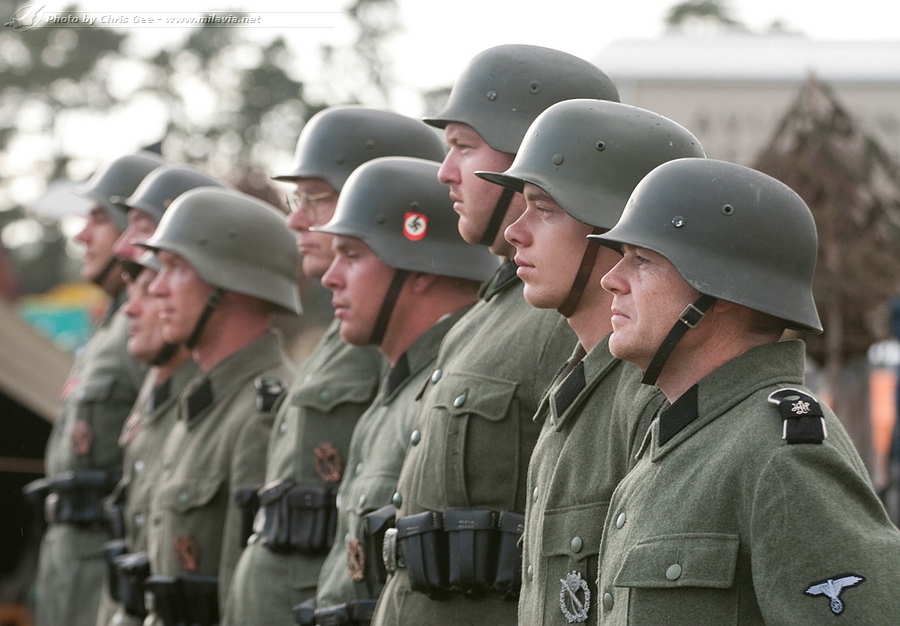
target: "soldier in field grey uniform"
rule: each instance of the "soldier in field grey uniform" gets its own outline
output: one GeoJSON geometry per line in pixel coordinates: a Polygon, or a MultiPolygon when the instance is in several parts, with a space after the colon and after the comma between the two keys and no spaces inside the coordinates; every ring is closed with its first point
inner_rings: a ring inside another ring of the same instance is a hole
{"type": "Polygon", "coordinates": [[[564,368],[557,375],[533,419],[543,427],[529,465],[523,556],[524,575],[518,613],[519,624],[544,625],[587,622],[597,614],[596,583],[602,524],[613,489],[633,465],[634,454],[662,397],[640,382],[640,369],[609,354],[608,339],[612,329],[608,314],[613,297],[600,286],[599,279],[621,259],[619,254],[587,238],[587,234],[604,232],[616,224],[635,185],[656,166],[670,159],[705,156],[698,140],[683,127],[655,113],[624,104],[584,99],[556,103],[539,116],[531,126],[511,168],[504,173],[481,172],[478,176],[524,193],[526,212],[506,230],[506,237],[514,246],[525,298],[532,306],[562,310],[580,342],[564,368]]]}
{"type": "Polygon", "coordinates": [[[527,464],[541,428],[531,420],[545,389],[578,340],[557,311],[533,309],[525,301],[512,257],[514,249],[503,237],[502,230],[525,210],[522,196],[475,177],[475,170],[503,171],[510,166],[530,123],[547,107],[559,101],[579,97],[618,100],[616,88],[601,70],[582,59],[551,49],[522,45],[504,45],[486,50],[473,59],[455,83],[445,110],[427,122],[443,129],[449,151],[437,176],[448,186],[462,237],[471,244],[484,246],[506,259],[496,274],[484,284],[480,300],[447,334],[421,399],[415,426],[420,440],[410,448],[401,471],[395,503],[398,509],[396,533],[389,533],[385,548],[389,568],[393,571],[380,598],[373,623],[383,625],[417,623],[442,624],[515,624],[522,555],[517,547],[524,521],[527,464]]]}
{"type": "Polygon", "coordinates": [[[668,400],[653,421],[635,466],[612,495],[600,552],[598,624],[624,625],[891,624],[900,616],[900,534],[887,517],[851,440],[832,411],[803,386],[804,346],[799,340],[779,341],[785,328],[822,331],[811,289],[818,247],[815,222],[803,200],[781,182],[744,166],[704,159],[680,159],[658,166],[635,189],[618,224],[598,240],[623,251],[624,257],[601,281],[613,295],[610,351],[644,370],[644,382],[658,386],[668,400]]]}
{"type": "MultiPolygon", "coordinates": [[[[262,523],[240,558],[222,622],[235,625],[289,622],[293,606],[314,596],[320,569],[333,540],[335,494],[347,467],[348,445],[356,421],[374,399],[385,361],[375,346],[352,346],[343,342],[339,334],[340,321],[335,319],[309,357],[302,363],[284,400],[280,404],[269,444],[264,487],[259,493],[268,520],[280,506],[297,526],[321,523],[330,530],[311,542],[299,536],[278,535],[275,526],[262,523]]],[[[439,160],[445,151],[436,133],[422,122],[392,112],[360,106],[334,106],[313,115],[300,134],[292,171],[275,179],[295,184],[295,191],[289,197],[293,209],[285,222],[295,234],[303,259],[302,271],[310,278],[321,279],[334,257],[331,234],[309,230],[327,223],[333,215],[338,196],[351,172],[366,161],[382,156],[403,155],[439,160]]]]}
{"type": "Polygon", "coordinates": [[[115,197],[112,202],[127,216],[128,226],[115,244],[114,251],[125,269],[129,297],[122,310],[129,319],[128,352],[138,360],[151,366],[134,407],[125,424],[119,440],[124,456],[123,477],[106,507],[120,535],[106,546],[108,577],[97,618],[97,626],[133,624],[139,626],[146,614],[141,584],[149,569],[146,540],[146,525],[151,491],[158,477],[160,450],[175,420],[178,396],[198,370],[186,348],[166,343],[162,337],[157,301],[149,295],[148,288],[160,268],[158,261],[152,253],[134,246],[131,241],[152,235],[170,203],[185,191],[200,186],[223,186],[218,180],[190,166],[172,164],[159,167],[146,177],[130,197],[115,197]]]}
{"type": "MultiPolygon", "coordinates": [[[[374,160],[356,170],[348,183],[334,219],[321,229],[335,235],[336,260],[322,282],[333,291],[344,339],[353,343],[375,342],[391,363],[390,373],[383,379],[377,400],[359,420],[351,441],[349,463],[352,470],[344,477],[339,490],[338,538],[323,567],[316,596],[315,623],[335,626],[368,624],[384,579],[378,522],[390,518],[399,471],[408,446],[415,444],[418,436],[413,429],[417,396],[432,367],[441,341],[448,330],[477,299],[478,285],[496,269],[497,260],[486,248],[469,246],[461,239],[446,189],[437,179],[438,162],[397,157],[374,160]],[[381,306],[368,306],[365,299],[371,299],[368,274],[358,269],[365,259],[385,277],[381,284],[389,288],[381,306]]],[[[310,624],[309,616],[298,612],[299,624],[310,624]]]]}
{"type": "Polygon", "coordinates": [[[271,404],[293,373],[279,335],[270,328],[270,316],[277,310],[300,313],[298,284],[300,258],[292,237],[284,228],[281,213],[267,203],[231,189],[200,187],[180,195],[171,205],[151,238],[137,244],[156,252],[162,268],[150,287],[150,294],[161,299],[160,316],[164,340],[188,347],[200,370],[179,398],[179,415],[161,451],[159,478],[151,496],[147,537],[151,576],[144,583],[150,597],[146,623],[170,626],[183,622],[205,626],[217,624],[234,569],[246,541],[242,512],[232,496],[236,487],[263,481],[266,448],[274,414],[271,404]]]}
{"type": "Polygon", "coordinates": [[[78,358],[62,391],[61,411],[49,438],[45,458],[46,478],[25,488],[39,501],[43,500],[48,527],[42,541],[35,587],[35,623],[39,626],[94,626],[106,572],[102,546],[112,537],[103,515],[102,499],[111,492],[121,474],[122,455],[118,440],[124,422],[136,398],[146,370],[126,351],[127,321],[119,308],[125,297],[120,267],[113,253],[114,244],[127,225],[125,215],[112,205],[111,197],[131,194],[144,177],[164,162],[157,154],[143,152],[117,158],[97,172],[88,183],[85,192],[92,203],[85,227],[76,237],[85,247],[81,277],[97,284],[113,298],[100,325],[78,358]]]}

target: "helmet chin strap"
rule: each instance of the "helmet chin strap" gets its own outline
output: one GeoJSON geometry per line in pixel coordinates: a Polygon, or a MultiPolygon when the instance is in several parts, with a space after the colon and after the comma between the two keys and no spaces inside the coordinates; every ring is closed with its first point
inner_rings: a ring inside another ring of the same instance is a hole
{"type": "Polygon", "coordinates": [[[383,300],[367,344],[377,346],[381,344],[384,338],[393,311],[404,283],[409,273],[407,270],[395,270],[395,271],[387,292],[383,300]]]}
{"type": "Polygon", "coordinates": [[[205,306],[192,332],[184,344],[189,351],[195,347],[211,315],[219,306],[224,295],[224,290],[220,288],[216,288],[209,295],[205,306]]]}
{"type": "Polygon", "coordinates": [[[179,347],[177,344],[173,344],[166,342],[151,362],[155,366],[160,366],[166,364],[174,357],[177,352],[179,347]]]}
{"type": "Polygon", "coordinates": [[[110,273],[119,263],[119,258],[112,254],[105,265],[91,278],[91,282],[102,287],[103,284],[108,277],[110,273]]]}
{"type": "Polygon", "coordinates": [[[702,320],[710,306],[718,299],[706,294],[701,294],[692,304],[687,305],[663,341],[644,373],[641,382],[648,385],[655,384],[666,362],[677,344],[686,332],[694,327],[702,320]]]}
{"type": "Polygon", "coordinates": [[[490,247],[494,242],[498,234],[500,227],[509,207],[515,193],[512,189],[504,187],[502,192],[496,203],[491,215],[489,222],[483,234],[479,243],[481,245],[490,247]]]}
{"type": "MultiPolygon", "coordinates": [[[[598,240],[592,239],[587,239],[587,246],[583,254],[582,259],[571,288],[565,300],[557,310],[562,315],[568,318],[573,314],[583,294],[588,282],[601,246],[598,240]]],[[[594,235],[603,233],[608,230],[594,226],[590,234],[594,235]]]]}

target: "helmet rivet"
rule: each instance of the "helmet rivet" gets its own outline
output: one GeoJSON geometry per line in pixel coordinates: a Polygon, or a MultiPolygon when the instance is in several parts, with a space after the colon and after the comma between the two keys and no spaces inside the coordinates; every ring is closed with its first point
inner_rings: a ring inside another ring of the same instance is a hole
{"type": "Polygon", "coordinates": [[[598,151],[604,151],[606,146],[604,141],[598,141],[595,145],[595,149],[598,151]]]}
{"type": "Polygon", "coordinates": [[[228,230],[228,236],[231,240],[232,239],[236,238],[237,234],[236,230],[232,228],[228,230]]]}
{"type": "Polygon", "coordinates": [[[374,139],[368,139],[366,143],[366,148],[371,150],[375,147],[375,143],[376,143],[374,139]]]}
{"type": "Polygon", "coordinates": [[[540,85],[538,81],[533,81],[529,83],[528,89],[531,94],[535,94],[540,93],[541,89],[540,90],[540,85]]]}
{"type": "Polygon", "coordinates": [[[208,243],[208,239],[205,237],[199,237],[198,240],[198,244],[202,246],[204,246],[208,243]]]}
{"type": "Polygon", "coordinates": [[[733,214],[734,212],[734,208],[730,205],[727,204],[723,206],[722,211],[724,215],[729,216],[733,214]]]}
{"type": "Polygon", "coordinates": [[[684,218],[681,216],[677,216],[672,219],[672,223],[674,227],[679,228],[683,227],[683,226],[685,222],[684,218]]]}
{"type": "Polygon", "coordinates": [[[492,90],[487,93],[487,99],[490,101],[494,101],[498,98],[497,92],[492,90]]]}
{"type": "Polygon", "coordinates": [[[563,155],[559,154],[555,154],[552,158],[552,160],[553,164],[558,166],[562,164],[564,160],[564,159],[563,155]]]}
{"type": "Polygon", "coordinates": [[[386,218],[384,214],[380,213],[376,216],[375,220],[377,224],[383,224],[386,222],[386,218]]]}

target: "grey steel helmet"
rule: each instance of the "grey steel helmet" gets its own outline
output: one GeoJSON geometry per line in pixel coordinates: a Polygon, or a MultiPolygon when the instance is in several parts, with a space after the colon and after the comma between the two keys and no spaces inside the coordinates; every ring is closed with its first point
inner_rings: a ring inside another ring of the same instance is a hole
{"type": "Polygon", "coordinates": [[[362,240],[384,264],[399,270],[415,271],[480,281],[486,280],[497,268],[498,260],[485,247],[468,245],[460,236],[457,225],[458,220],[445,186],[438,181],[437,174],[440,164],[434,161],[405,157],[382,157],[363,164],[350,176],[339,198],[333,218],[325,225],[311,230],[337,235],[348,236],[362,240]]]}
{"type": "Polygon", "coordinates": [[[126,197],[132,194],[144,178],[154,170],[166,163],[159,154],[142,151],[135,154],[122,156],[106,164],[91,177],[80,190],[84,194],[99,204],[121,232],[127,228],[127,217],[121,210],[114,205],[111,199],[116,196],[126,197]]]}
{"type": "Polygon", "coordinates": [[[631,193],[644,176],[661,163],[678,158],[706,156],[700,143],[687,129],[660,115],[631,105],[591,99],[575,99],[554,104],[540,114],[530,128],[510,168],[505,172],[475,172],[482,179],[522,192],[525,182],[535,185],[551,196],[562,209],[579,221],[598,228],[611,229],[619,219],[631,193]]]}
{"type": "Polygon", "coordinates": [[[618,224],[606,234],[590,235],[605,245],[618,249],[623,244],[644,248],[664,256],[691,286],[702,294],[742,305],[784,320],[791,329],[821,332],[822,327],[813,298],[812,284],[817,254],[817,232],[812,214],[802,199],[785,184],[756,170],[723,161],[691,158],[672,161],[655,168],[635,189],[618,224]]]}
{"type": "Polygon", "coordinates": [[[282,214],[274,207],[256,198],[235,190],[215,187],[197,187],[179,196],[164,215],[151,239],[134,244],[156,251],[164,250],[184,258],[205,282],[220,289],[249,295],[274,304],[294,313],[302,312],[297,282],[299,275],[300,259],[294,238],[284,226],[282,214]]]}
{"type": "Polygon", "coordinates": [[[325,180],[339,193],[352,172],[361,164],[375,158],[387,156],[405,156],[441,161],[445,153],[442,141],[434,131],[420,121],[391,111],[354,105],[328,107],[309,119],[299,136],[292,170],[288,173],[274,176],[275,180],[291,182],[301,178],[315,178],[325,180]]]}
{"type": "Polygon", "coordinates": [[[121,211],[127,212],[131,209],[138,209],[152,215],[158,225],[169,205],[181,194],[191,189],[202,186],[225,187],[226,184],[212,176],[190,165],[176,164],[169,164],[156,168],[143,180],[129,197],[121,196],[113,196],[110,201],[121,211]]]}
{"type": "Polygon", "coordinates": [[[516,153],[530,125],[540,113],[554,103],[575,98],[591,98],[604,100],[619,101],[618,91],[607,75],[597,67],[585,60],[557,50],[532,45],[506,44],[487,49],[474,57],[456,80],[444,110],[435,116],[423,120],[428,124],[443,129],[450,122],[464,123],[473,128],[493,150],[508,153],[516,153]]]}

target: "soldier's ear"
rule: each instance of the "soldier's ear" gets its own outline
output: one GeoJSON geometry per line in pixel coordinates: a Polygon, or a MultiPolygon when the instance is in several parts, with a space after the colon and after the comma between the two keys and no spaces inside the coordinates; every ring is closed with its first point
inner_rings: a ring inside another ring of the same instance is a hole
{"type": "Polygon", "coordinates": [[[408,279],[410,285],[414,294],[420,295],[427,291],[431,286],[437,280],[438,276],[433,274],[418,272],[411,272],[408,279]]]}

